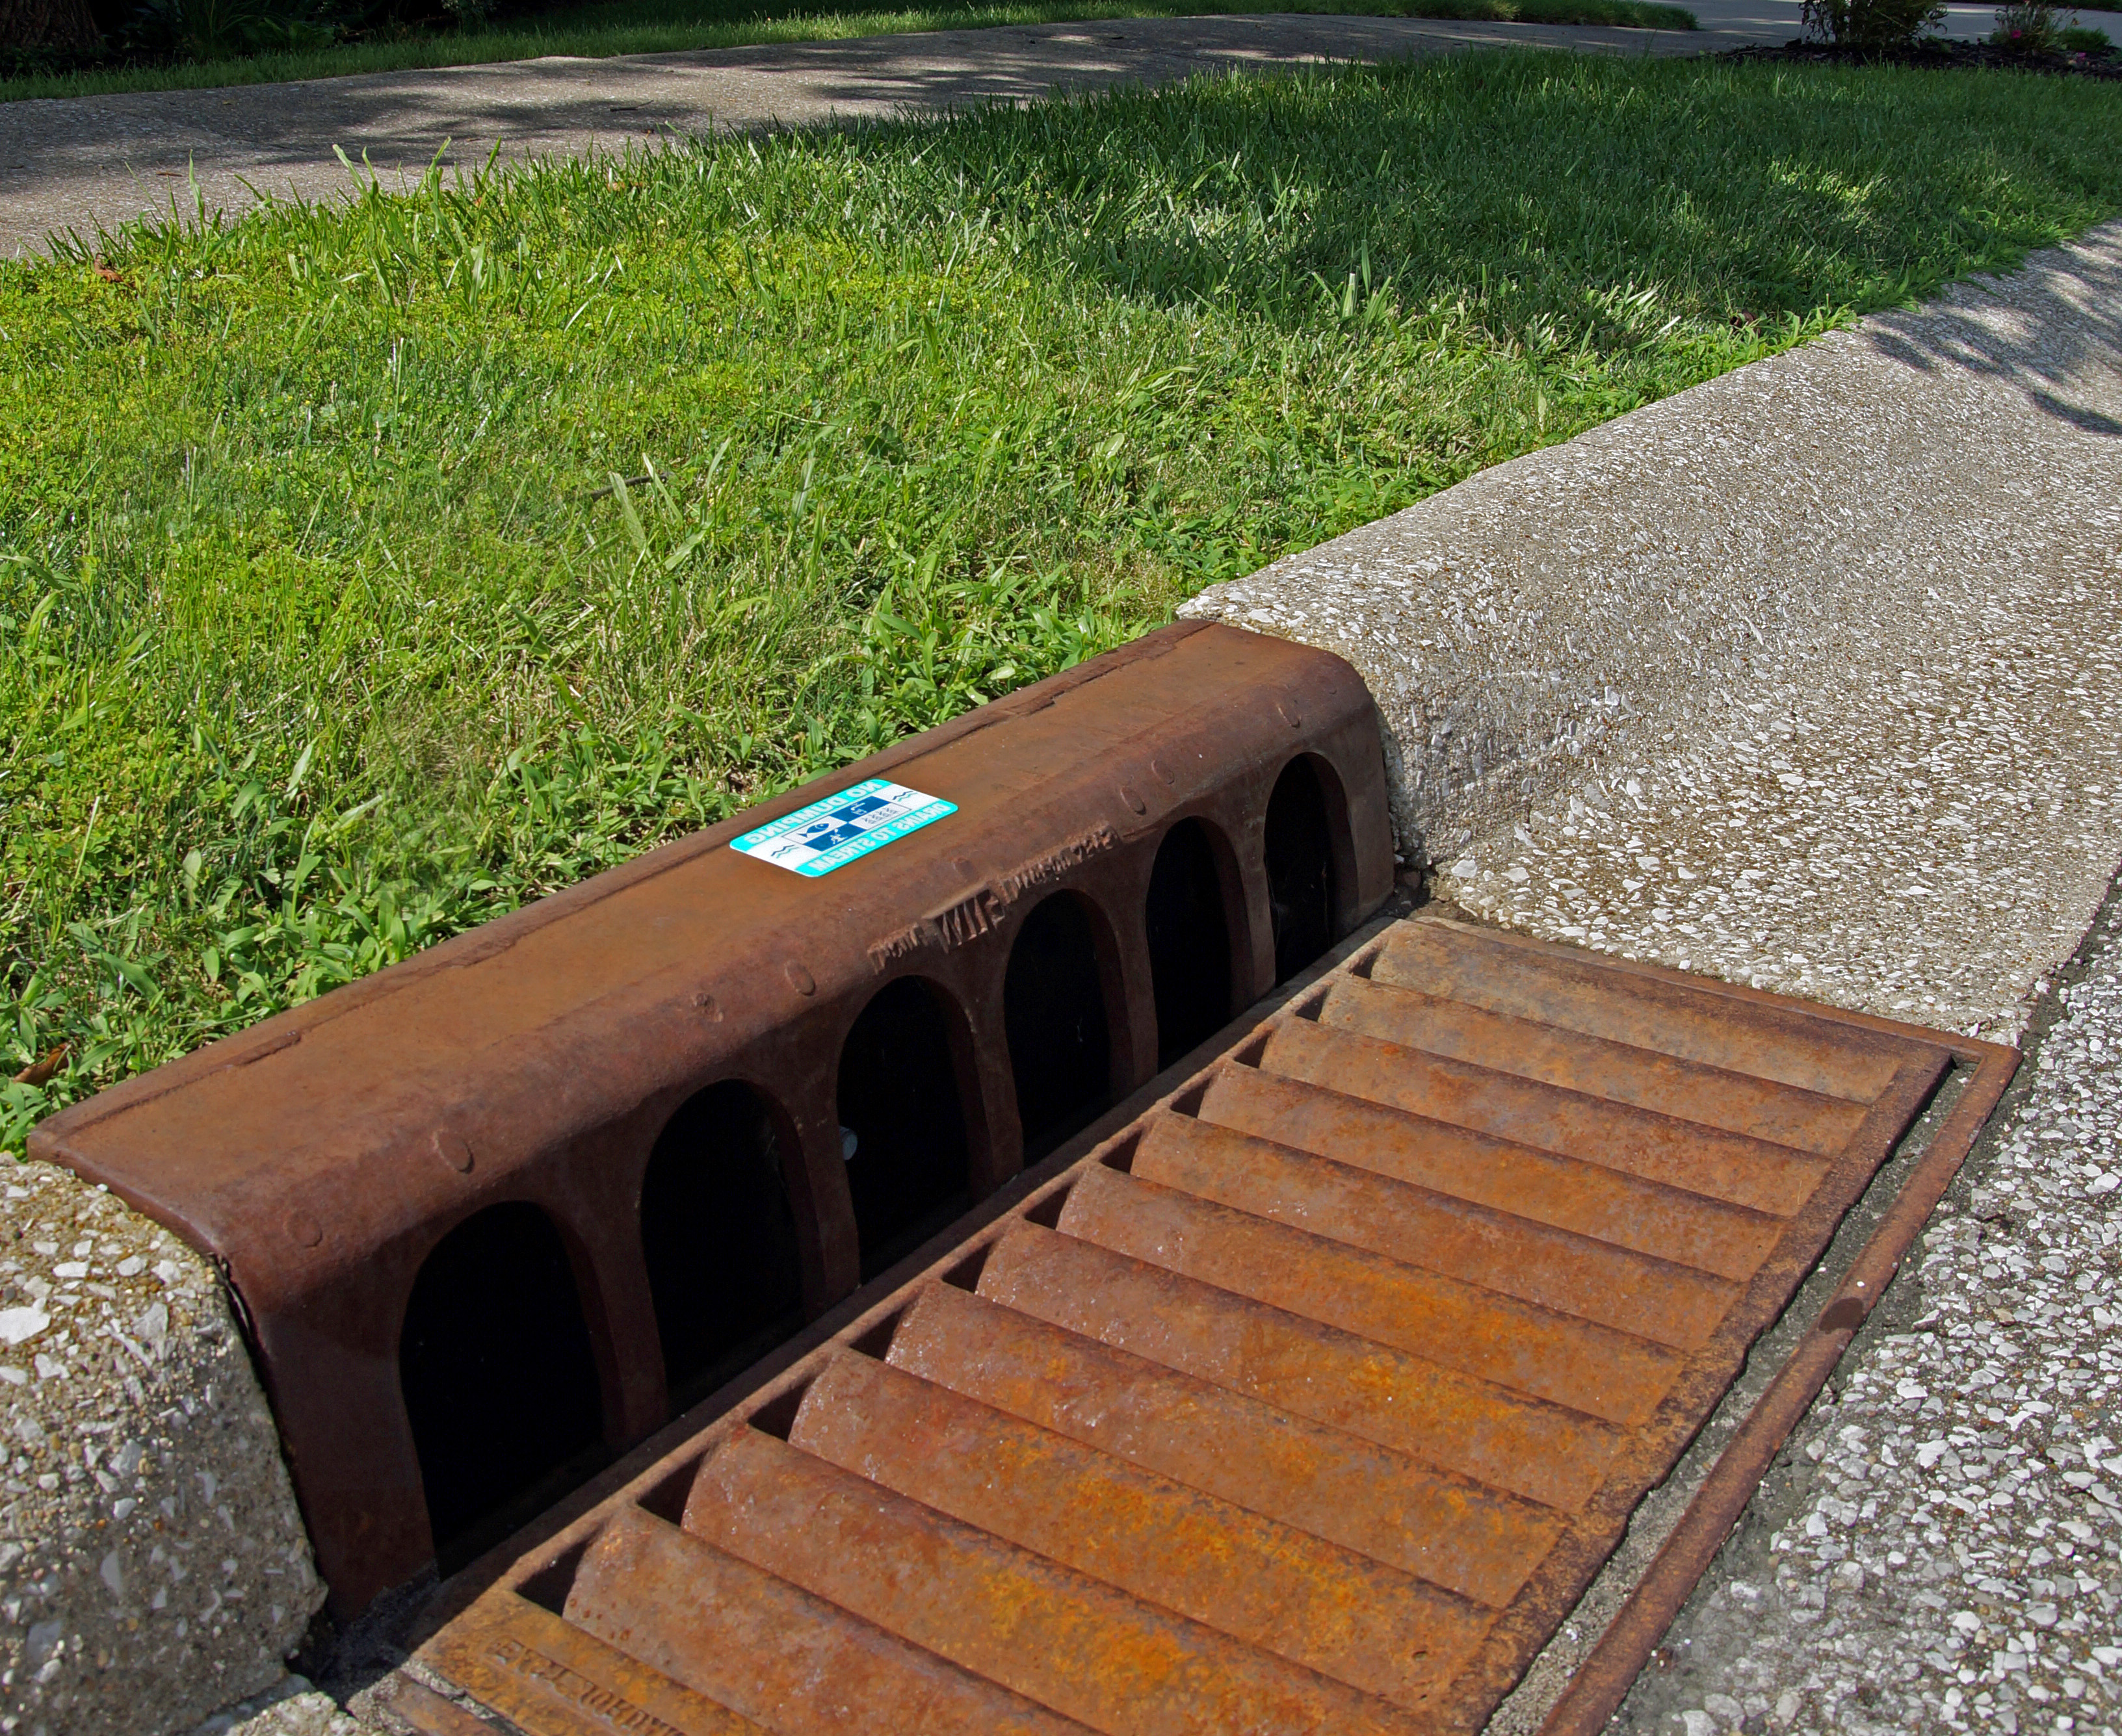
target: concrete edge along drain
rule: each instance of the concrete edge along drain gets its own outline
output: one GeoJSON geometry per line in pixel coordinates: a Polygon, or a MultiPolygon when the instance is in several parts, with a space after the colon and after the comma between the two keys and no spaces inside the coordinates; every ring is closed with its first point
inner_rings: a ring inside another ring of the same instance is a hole
{"type": "MultiPolygon", "coordinates": [[[[2014,1051],[1429,918],[1395,922],[1157,1105],[504,1572],[420,1650],[418,1666],[534,1736],[615,1730],[1477,1730],[1592,1580],[1645,1492],[1666,1476],[1885,1160],[1947,1080],[1958,1094],[1883,1222],[1549,1723],[1552,1732],[1599,1728],[1948,1180],[2017,1062],[2014,1051]]],[[[467,1729],[465,1707],[407,1693],[399,1715],[437,1736],[467,1729]]]]}
{"type": "Polygon", "coordinates": [[[928,1240],[1359,925],[1391,892],[1393,870],[1378,718],[1360,679],[1330,654],[1218,626],[1180,623],[77,1105],[35,1130],[30,1152],[102,1183],[213,1258],[226,1276],[259,1365],[335,1617],[350,1621],[383,1592],[465,1563],[928,1240]],[[822,848],[763,860],[735,847],[823,803],[822,848]]]}

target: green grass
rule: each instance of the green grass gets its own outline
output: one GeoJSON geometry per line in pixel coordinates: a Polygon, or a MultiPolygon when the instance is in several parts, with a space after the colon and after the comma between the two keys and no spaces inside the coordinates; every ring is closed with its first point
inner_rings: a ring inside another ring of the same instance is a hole
{"type": "Polygon", "coordinates": [[[2066,52],[2082,53],[2103,58],[2115,52],[2115,44],[2105,30],[2090,27],[2071,26],[2061,29],[2057,33],[2059,46],[2066,52]]]}
{"type": "Polygon", "coordinates": [[[1694,30],[1697,21],[1685,7],[1646,0],[952,0],[902,10],[879,10],[872,0],[591,0],[586,2],[459,30],[251,57],[167,65],[107,68],[0,78],[0,101],[148,91],[208,88],[416,68],[497,63],[549,55],[601,57],[848,38],[873,35],[1096,20],[1194,16],[1204,12],[1327,14],[1694,30]]]}
{"type": "Polygon", "coordinates": [[[1156,625],[1186,593],[1404,506],[1465,475],[1973,269],[1995,269],[2122,209],[2122,91],[2085,81],[1503,54],[1280,80],[1221,80],[914,125],[735,141],[511,174],[335,208],[278,208],[205,233],[135,233],[105,244],[115,282],[80,259],[0,267],[0,1064],[71,1045],[49,1088],[0,1085],[0,1146],[42,1112],[1156,625]]]}

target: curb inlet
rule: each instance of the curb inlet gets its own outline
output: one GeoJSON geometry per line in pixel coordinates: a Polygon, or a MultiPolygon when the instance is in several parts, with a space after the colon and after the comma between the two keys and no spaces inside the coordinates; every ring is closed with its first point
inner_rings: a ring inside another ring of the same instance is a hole
{"type": "Polygon", "coordinates": [[[1231,628],[1183,623],[1115,650],[70,1108],[34,1130],[30,1150],[111,1189],[213,1259],[236,1292],[337,1622],[353,1622],[383,1594],[462,1568],[684,1414],[876,1286],[1041,1160],[1068,1145],[1378,911],[1394,884],[1378,714],[1354,671],[1330,654],[1231,628]]]}

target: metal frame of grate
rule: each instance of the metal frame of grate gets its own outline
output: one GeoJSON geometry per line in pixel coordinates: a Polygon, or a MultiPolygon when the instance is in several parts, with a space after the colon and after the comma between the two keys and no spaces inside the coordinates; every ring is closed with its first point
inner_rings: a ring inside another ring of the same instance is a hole
{"type": "Polygon", "coordinates": [[[418,1663],[537,1736],[594,1731],[1478,1729],[1601,1568],[1644,1493],[1666,1475],[1878,1169],[1951,1075],[1958,1094],[1878,1233],[1704,1487],[1642,1589],[1554,1712],[1551,1730],[1596,1729],[1633,1676],[1788,1430],[1871,1304],[2011,1075],[2015,1051],[1423,917],[1394,924],[1145,1113],[513,1566],[422,1647],[418,1663]]]}

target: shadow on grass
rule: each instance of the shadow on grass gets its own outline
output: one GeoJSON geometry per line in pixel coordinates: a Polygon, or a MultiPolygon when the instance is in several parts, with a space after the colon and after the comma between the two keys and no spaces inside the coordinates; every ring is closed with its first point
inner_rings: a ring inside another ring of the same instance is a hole
{"type": "Polygon", "coordinates": [[[1691,12],[1659,0],[941,0],[895,8],[876,0],[594,0],[459,30],[340,44],[306,51],[171,64],[49,66],[20,58],[0,78],[0,101],[150,91],[206,90],[380,72],[493,64],[549,56],[603,58],[1037,25],[1213,16],[1336,16],[1575,26],[1686,31],[1698,27],[1691,12]]]}
{"type": "MultiPolygon", "coordinates": [[[[1828,70],[1764,78],[1720,65],[1512,54],[1465,58],[1444,77],[1414,63],[1264,80],[1199,79],[1176,91],[1127,91],[979,116],[918,138],[928,175],[975,207],[1024,226],[1037,253],[1119,293],[1172,305],[1232,304],[1288,328],[1360,318],[1381,299],[1414,311],[1448,303],[1479,308],[1490,327],[1531,345],[1627,346],[1687,324],[1746,330],[1909,303],[1968,271],[1996,271],[2122,208],[2122,159],[2102,144],[2122,115],[2122,90],[1993,75],[1828,70]]],[[[873,135],[870,149],[905,151],[916,141],[895,131],[873,135]]]]}

